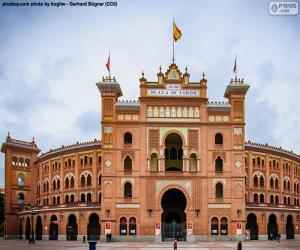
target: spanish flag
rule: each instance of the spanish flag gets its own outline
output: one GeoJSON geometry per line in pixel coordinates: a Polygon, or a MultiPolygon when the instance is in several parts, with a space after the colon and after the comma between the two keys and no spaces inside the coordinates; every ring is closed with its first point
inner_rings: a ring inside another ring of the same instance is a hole
{"type": "Polygon", "coordinates": [[[173,38],[175,42],[181,38],[182,34],[180,30],[176,25],[174,21],[173,23],[173,38]]]}

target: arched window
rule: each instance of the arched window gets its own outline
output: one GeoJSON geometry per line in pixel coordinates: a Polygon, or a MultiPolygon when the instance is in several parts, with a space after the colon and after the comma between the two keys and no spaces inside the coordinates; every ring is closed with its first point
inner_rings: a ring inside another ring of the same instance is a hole
{"type": "Polygon", "coordinates": [[[218,172],[222,172],[223,170],[223,161],[221,157],[219,155],[215,161],[215,171],[218,172]]]}
{"type": "Polygon", "coordinates": [[[90,173],[87,177],[87,186],[91,186],[92,179],[90,173]]]}
{"type": "Polygon", "coordinates": [[[132,186],[130,182],[126,182],[124,186],[124,197],[127,198],[131,198],[132,196],[132,186]]]}
{"type": "Polygon", "coordinates": [[[127,155],[125,159],[124,160],[124,172],[131,172],[132,170],[132,159],[127,155]]]}
{"type": "Polygon", "coordinates": [[[65,198],[65,203],[69,203],[69,195],[66,195],[65,198]]]}
{"type": "Polygon", "coordinates": [[[19,174],[18,177],[17,181],[18,179],[18,186],[22,186],[22,188],[25,184],[25,178],[23,174],[19,174]]]}
{"type": "Polygon", "coordinates": [[[275,197],[275,204],[279,204],[279,196],[277,194],[275,197]]]}
{"type": "Polygon", "coordinates": [[[273,204],[274,204],[274,196],[272,194],[270,197],[270,203],[273,204]]]}
{"type": "Polygon", "coordinates": [[[261,174],[260,179],[260,187],[264,187],[264,178],[261,174]]]}
{"type": "Polygon", "coordinates": [[[80,201],[83,202],[85,202],[85,194],[83,192],[80,197],[80,201]]]}
{"type": "Polygon", "coordinates": [[[260,157],[258,157],[257,160],[257,165],[260,165],[261,161],[260,157]]]}
{"type": "Polygon", "coordinates": [[[70,202],[74,202],[75,200],[74,199],[74,195],[72,193],[70,197],[70,202]]]}
{"type": "Polygon", "coordinates": [[[69,188],[70,184],[69,186],[69,178],[66,178],[65,181],[65,188],[69,188]]]}
{"type": "Polygon", "coordinates": [[[61,189],[60,188],[60,179],[57,179],[56,186],[57,190],[61,189]]]}
{"type": "Polygon", "coordinates": [[[260,194],[260,203],[264,203],[264,195],[262,194],[260,194]]]}
{"type": "Polygon", "coordinates": [[[23,205],[25,202],[25,197],[24,193],[19,193],[17,197],[18,199],[18,204],[23,205]]]}
{"type": "Polygon", "coordinates": [[[120,235],[127,235],[127,219],[124,217],[123,216],[120,220],[120,235]]]}
{"type": "Polygon", "coordinates": [[[87,196],[87,202],[90,203],[92,202],[92,198],[91,193],[88,193],[87,196]]]}
{"type": "Polygon", "coordinates": [[[190,171],[193,172],[197,171],[197,160],[196,153],[195,155],[194,153],[190,155],[190,171]]]}
{"type": "Polygon", "coordinates": [[[274,179],[272,177],[270,180],[270,187],[273,188],[274,186],[274,179]]]}
{"type": "Polygon", "coordinates": [[[258,178],[256,174],[254,177],[254,186],[257,187],[258,185],[258,178]]]}
{"type": "Polygon", "coordinates": [[[151,171],[158,171],[158,159],[157,154],[153,153],[151,155],[150,165],[151,167],[151,171]]]}
{"type": "Polygon", "coordinates": [[[215,136],[215,144],[218,145],[222,145],[223,143],[223,137],[221,133],[217,133],[215,136]]]}
{"type": "Polygon", "coordinates": [[[85,186],[85,178],[83,174],[81,177],[81,186],[85,186]]]}
{"type": "Polygon", "coordinates": [[[124,144],[132,144],[132,134],[128,132],[126,134],[125,132],[124,139],[124,144]]]}
{"type": "Polygon", "coordinates": [[[54,195],[52,202],[52,204],[56,204],[56,197],[54,195]]]}
{"type": "Polygon", "coordinates": [[[53,190],[56,190],[56,180],[53,180],[53,190]]]}
{"type": "Polygon", "coordinates": [[[57,196],[57,204],[60,204],[60,196],[57,196]]]}
{"type": "Polygon", "coordinates": [[[253,158],[253,165],[256,165],[256,160],[257,159],[253,158]]]}
{"type": "Polygon", "coordinates": [[[84,156],[84,164],[86,165],[88,162],[88,157],[86,156],[84,156]]]}
{"type": "Polygon", "coordinates": [[[70,168],[71,164],[71,159],[68,159],[68,165],[70,168]]]}
{"type": "Polygon", "coordinates": [[[218,235],[218,219],[217,217],[213,217],[211,220],[211,235],[218,235]]]}
{"type": "Polygon", "coordinates": [[[284,198],[284,204],[287,204],[287,199],[285,195],[284,198]]]}
{"type": "Polygon", "coordinates": [[[72,176],[70,180],[70,187],[73,188],[74,186],[74,177],[72,176]]]}
{"type": "Polygon", "coordinates": [[[227,235],[228,233],[228,228],[227,219],[226,217],[222,217],[221,220],[221,235],[227,235]]]}
{"type": "Polygon", "coordinates": [[[29,159],[25,159],[25,165],[29,167],[30,165],[30,160],[29,159]]]}
{"type": "Polygon", "coordinates": [[[101,191],[98,195],[98,200],[101,204],[101,191]]]}
{"type": "Polygon", "coordinates": [[[101,185],[101,181],[102,177],[101,172],[98,177],[98,184],[101,185]]]}
{"type": "Polygon", "coordinates": [[[279,181],[276,177],[275,182],[275,188],[278,189],[279,187],[279,181]]]}
{"type": "Polygon", "coordinates": [[[129,234],[132,235],[136,235],[136,219],[133,217],[132,216],[129,220],[129,234]]]}
{"type": "Polygon", "coordinates": [[[223,198],[223,184],[220,182],[219,181],[216,185],[216,187],[215,194],[216,198],[223,198]]]}
{"type": "Polygon", "coordinates": [[[254,203],[258,203],[258,194],[256,192],[254,195],[254,203]]]}
{"type": "Polygon", "coordinates": [[[18,166],[18,161],[17,157],[14,156],[12,159],[12,165],[16,166],[17,164],[18,166]]]}

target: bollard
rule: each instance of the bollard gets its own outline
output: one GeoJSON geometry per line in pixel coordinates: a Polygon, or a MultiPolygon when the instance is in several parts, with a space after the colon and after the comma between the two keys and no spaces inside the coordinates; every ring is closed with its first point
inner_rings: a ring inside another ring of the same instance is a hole
{"type": "Polygon", "coordinates": [[[88,241],[90,242],[88,242],[89,244],[89,250],[96,250],[96,246],[97,242],[88,241]]]}

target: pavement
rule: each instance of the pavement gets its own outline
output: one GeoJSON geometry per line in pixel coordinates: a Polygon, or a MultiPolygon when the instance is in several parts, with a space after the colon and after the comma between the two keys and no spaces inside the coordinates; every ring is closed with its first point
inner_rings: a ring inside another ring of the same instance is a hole
{"type": "MultiPolygon", "coordinates": [[[[76,241],[37,241],[36,244],[28,244],[28,241],[22,240],[0,240],[0,250],[4,249],[15,250],[24,250],[28,249],[45,250],[88,250],[89,248],[87,243],[83,244],[82,242],[76,241]]],[[[103,242],[98,242],[96,250],[114,250],[118,249],[125,250],[160,250],[158,249],[167,250],[173,250],[172,242],[113,242],[109,243],[103,242]]],[[[242,242],[243,250],[253,250],[257,249],[259,250],[282,249],[287,250],[292,249],[296,249],[300,250],[300,240],[284,240],[279,243],[275,241],[252,241],[242,242]]],[[[185,249],[210,250],[227,250],[232,249],[236,250],[237,244],[236,242],[199,242],[178,242],[178,250],[185,249]]]]}

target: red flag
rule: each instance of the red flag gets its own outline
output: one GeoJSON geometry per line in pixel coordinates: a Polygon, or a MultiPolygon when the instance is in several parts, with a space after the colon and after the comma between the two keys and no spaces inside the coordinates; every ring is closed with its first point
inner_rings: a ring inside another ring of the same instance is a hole
{"type": "Polygon", "coordinates": [[[110,52],[109,55],[108,60],[106,66],[106,67],[109,72],[110,72],[110,52]]]}
{"type": "Polygon", "coordinates": [[[237,68],[236,59],[235,57],[234,69],[233,67],[233,72],[236,73],[236,68],[237,70],[236,66],[237,68]]]}

